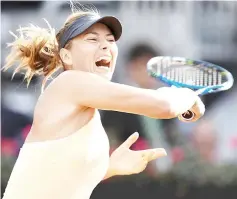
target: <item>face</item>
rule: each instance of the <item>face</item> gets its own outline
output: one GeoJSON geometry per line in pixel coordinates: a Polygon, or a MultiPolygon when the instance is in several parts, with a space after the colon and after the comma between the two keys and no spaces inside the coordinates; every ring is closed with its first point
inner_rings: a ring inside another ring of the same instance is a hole
{"type": "Polygon", "coordinates": [[[92,26],[85,32],[72,40],[72,44],[70,49],[68,50],[70,61],[69,59],[70,65],[70,69],[79,70],[96,74],[111,81],[111,79],[114,71],[118,53],[118,49],[113,35],[110,30],[105,24],[97,23],[92,26]]]}

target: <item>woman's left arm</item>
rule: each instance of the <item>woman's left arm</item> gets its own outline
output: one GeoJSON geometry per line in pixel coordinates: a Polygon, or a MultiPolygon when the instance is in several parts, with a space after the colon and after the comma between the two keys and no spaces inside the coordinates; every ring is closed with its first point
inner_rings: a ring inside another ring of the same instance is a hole
{"type": "Polygon", "coordinates": [[[143,171],[147,166],[149,162],[158,158],[163,157],[167,155],[166,151],[162,148],[150,149],[138,151],[134,151],[130,150],[130,147],[135,143],[139,136],[137,132],[133,134],[123,143],[111,154],[110,159],[110,164],[107,172],[104,178],[104,180],[113,176],[120,175],[128,175],[137,174],[143,171]]]}

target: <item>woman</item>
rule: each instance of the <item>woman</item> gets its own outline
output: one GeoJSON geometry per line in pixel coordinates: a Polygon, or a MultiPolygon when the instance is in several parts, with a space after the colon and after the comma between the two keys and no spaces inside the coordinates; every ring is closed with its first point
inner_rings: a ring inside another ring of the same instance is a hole
{"type": "Polygon", "coordinates": [[[142,89],[115,83],[110,81],[114,71],[118,52],[116,42],[122,34],[122,28],[119,20],[112,16],[102,17],[93,12],[76,12],[69,16],[64,26],[55,37],[53,29],[48,30],[37,27],[22,28],[20,37],[15,36],[16,40],[11,44],[12,50],[7,59],[6,69],[13,65],[14,61],[20,61],[19,67],[15,70],[26,69],[26,78],[29,82],[33,75],[43,73],[46,77],[43,83],[43,87],[48,77],[61,67],[65,70],[52,81],[40,96],[35,108],[32,127],[20,152],[10,178],[5,192],[4,199],[39,199],[50,199],[54,198],[61,199],[88,199],[96,185],[104,179],[117,175],[128,175],[138,173],[144,170],[150,161],[166,155],[165,149],[153,149],[141,151],[132,151],[128,148],[138,139],[138,133],[132,134],[109,158],[109,142],[106,134],[102,126],[98,109],[119,111],[144,115],[148,117],[163,119],[174,118],[191,108],[196,115],[193,121],[197,120],[203,115],[205,108],[199,97],[193,91],[186,89],[163,88],[156,90],[142,89]]]}

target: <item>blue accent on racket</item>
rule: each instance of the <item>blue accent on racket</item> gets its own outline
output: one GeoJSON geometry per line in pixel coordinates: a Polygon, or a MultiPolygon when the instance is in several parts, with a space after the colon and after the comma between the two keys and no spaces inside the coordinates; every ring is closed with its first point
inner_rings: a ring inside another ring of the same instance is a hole
{"type": "MultiPolygon", "coordinates": [[[[149,75],[166,84],[172,86],[192,89],[199,95],[205,95],[218,92],[224,91],[229,89],[233,86],[234,80],[232,74],[228,71],[222,67],[215,64],[204,61],[190,59],[181,57],[163,56],[157,56],[159,57],[154,57],[148,61],[147,66],[147,70],[149,75]]],[[[193,112],[189,111],[181,115],[187,120],[191,120],[194,116],[193,112]]]]}

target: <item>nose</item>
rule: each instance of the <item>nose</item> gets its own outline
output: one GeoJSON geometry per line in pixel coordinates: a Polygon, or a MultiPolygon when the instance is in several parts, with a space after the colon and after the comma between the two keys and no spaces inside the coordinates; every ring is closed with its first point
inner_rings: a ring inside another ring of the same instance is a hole
{"type": "Polygon", "coordinates": [[[110,43],[106,40],[102,41],[101,41],[100,45],[100,49],[104,50],[108,50],[110,45],[110,43]]]}

